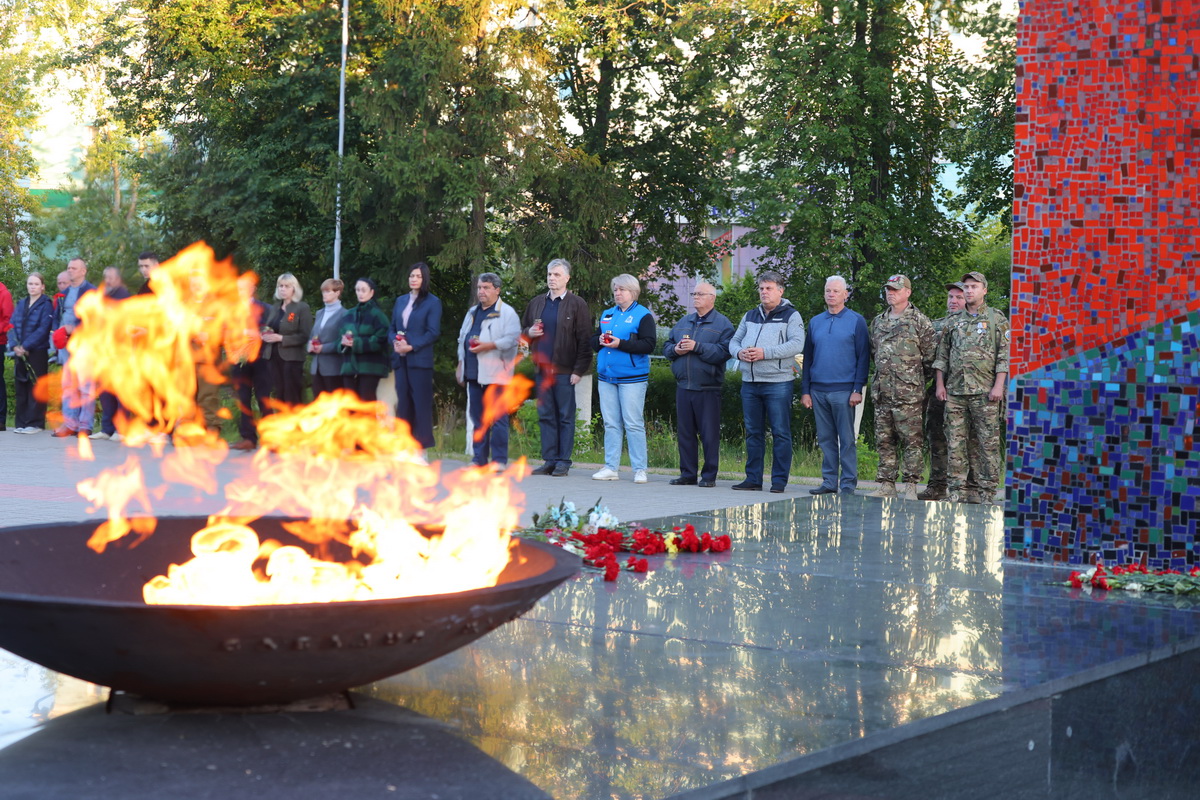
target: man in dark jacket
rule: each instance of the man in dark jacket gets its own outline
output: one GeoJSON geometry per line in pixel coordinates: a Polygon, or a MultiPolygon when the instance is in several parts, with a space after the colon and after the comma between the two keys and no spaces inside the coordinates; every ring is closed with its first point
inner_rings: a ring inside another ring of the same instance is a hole
{"type": "Polygon", "coordinates": [[[269,361],[262,358],[261,331],[271,311],[271,307],[254,297],[260,280],[254,272],[247,272],[239,277],[237,283],[240,294],[251,306],[251,316],[255,324],[237,336],[229,335],[226,340],[227,357],[233,364],[230,371],[230,379],[236,393],[239,410],[239,440],[229,447],[234,451],[252,451],[258,447],[258,434],[252,401],[257,400],[258,416],[263,417],[272,413],[268,403],[273,387],[273,381],[269,361]]]}
{"type": "Polygon", "coordinates": [[[572,462],[576,410],[575,387],[590,370],[592,360],[590,311],[583,299],[567,290],[571,266],[566,259],[553,259],[547,267],[547,293],[533,297],[522,317],[522,334],[530,343],[531,354],[541,373],[537,398],[543,465],[533,470],[533,474],[567,476],[572,462]]]}
{"type": "Polygon", "coordinates": [[[672,371],[677,381],[676,401],[678,445],[680,476],[670,481],[671,485],[698,485],[705,488],[715,486],[719,462],[721,392],[729,357],[729,343],[734,333],[733,324],[714,308],[716,293],[712,284],[701,282],[692,293],[694,311],[683,318],[673,327],[662,352],[671,362],[672,371]],[[704,465],[698,472],[698,436],[704,452],[704,465]]]}
{"type": "MultiPolygon", "coordinates": [[[[100,429],[92,433],[89,438],[120,441],[122,435],[117,431],[115,423],[118,411],[124,412],[116,395],[108,391],[102,391],[99,396],[101,411],[101,422],[100,429]]],[[[105,268],[102,273],[105,298],[115,303],[130,297],[130,293],[125,285],[119,269],[110,266],[105,268]]],[[[112,307],[106,304],[106,311],[112,307]]]]}

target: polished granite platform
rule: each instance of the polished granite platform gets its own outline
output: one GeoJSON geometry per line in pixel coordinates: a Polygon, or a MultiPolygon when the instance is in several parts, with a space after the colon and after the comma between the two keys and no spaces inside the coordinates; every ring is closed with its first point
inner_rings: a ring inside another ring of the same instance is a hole
{"type": "MultiPolygon", "coordinates": [[[[604,583],[596,573],[584,573],[557,589],[525,617],[434,663],[363,689],[377,707],[399,706],[427,726],[454,733],[486,755],[483,763],[508,769],[515,784],[559,798],[662,798],[733,778],[817,751],[1200,635],[1200,615],[1189,601],[1088,596],[1049,584],[1066,573],[1002,560],[1002,513],[999,508],[834,495],[719,510],[659,521],[732,535],[734,548],[725,554],[651,557],[651,572],[604,583]]],[[[21,742],[54,733],[53,716],[101,702],[106,693],[0,653],[0,771],[15,769],[21,742]]],[[[464,797],[518,796],[492,777],[494,792],[464,789],[464,797]]],[[[219,737],[203,758],[220,762],[219,737]]],[[[362,729],[365,738],[380,736],[375,722],[362,729]]],[[[255,797],[275,796],[266,786],[255,797]]]]}

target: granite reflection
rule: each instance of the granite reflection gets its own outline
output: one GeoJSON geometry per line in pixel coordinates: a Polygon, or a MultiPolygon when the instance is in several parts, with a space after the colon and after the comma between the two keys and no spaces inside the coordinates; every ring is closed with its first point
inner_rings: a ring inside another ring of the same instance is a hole
{"type": "Polygon", "coordinates": [[[452,722],[478,747],[558,798],[660,797],[735,776],[802,754],[994,696],[1001,691],[1001,521],[999,511],[853,497],[826,497],[698,514],[673,520],[733,536],[734,550],[725,554],[656,558],[645,577],[623,573],[615,585],[589,573],[559,588],[524,619],[455,654],[372,687],[373,693],[426,715],[452,722]]]}

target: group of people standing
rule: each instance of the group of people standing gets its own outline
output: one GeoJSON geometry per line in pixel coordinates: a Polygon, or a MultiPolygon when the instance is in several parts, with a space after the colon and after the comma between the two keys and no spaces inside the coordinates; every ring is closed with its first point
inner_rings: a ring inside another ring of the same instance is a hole
{"type": "Polygon", "coordinates": [[[377,304],[378,285],[370,278],[359,278],[353,286],[357,303],[348,309],[341,300],[346,285],[340,279],[326,279],[320,286],[322,304],[315,314],[303,299],[303,288],[291,272],[278,276],[274,296],[278,302],[270,306],[254,298],[256,277],[249,272],[239,280],[243,295],[253,303],[258,329],[246,332],[249,338],[258,337],[261,343],[256,357],[238,359],[231,371],[231,381],[238,396],[240,440],[230,446],[236,450],[254,450],[258,444],[252,404],[256,399],[260,415],[272,413],[272,400],[292,406],[304,402],[304,364],[311,355],[309,370],[314,398],[337,389],[348,389],[367,402],[377,400],[379,381],[393,371],[398,400],[397,415],[409,423],[414,438],[425,448],[433,446],[433,345],[440,334],[441,301],[430,292],[430,275],[428,265],[419,261],[409,269],[408,291],[396,299],[390,318],[377,304]]]}
{"type": "MultiPolygon", "coordinates": [[[[593,323],[588,304],[568,289],[572,265],[559,257],[547,265],[546,292],[536,295],[520,314],[500,298],[503,282],[494,272],[475,279],[476,302],[465,314],[458,331],[456,380],[466,388],[475,465],[507,464],[511,397],[502,391],[513,379],[522,342],[526,344],[538,373],[537,402],[542,462],[532,474],[565,476],[572,466],[576,416],[575,388],[595,364],[604,437],[605,465],[591,476],[597,480],[619,480],[622,452],[627,446],[634,483],[648,483],[648,454],[643,414],[653,352],[668,358],[676,383],[679,474],[670,484],[715,487],[719,465],[721,392],[731,358],[741,373],[741,401],[746,444],[745,477],[733,490],[785,492],[792,461],[791,411],[798,368],[801,406],[813,412],[822,460],[822,482],[811,495],[854,491],[858,484],[856,418],[871,372],[880,496],[988,502],[1001,481],[1000,418],[1008,367],[1008,324],[1004,315],[986,305],[987,279],[976,271],[947,286],[947,315],[932,322],[911,303],[912,283],[905,275],[892,275],[882,287],[888,308],[869,323],[847,306],[851,288],[842,276],[831,276],[824,284],[825,310],[806,323],[786,297],[783,276],[767,271],[757,277],[759,301],[736,325],[715,309],[716,288],[703,281],[691,292],[694,310],[675,323],[660,349],[653,314],[639,302],[640,282],[628,273],[611,279],[613,304],[593,323]],[[918,496],[927,438],[933,460],[928,488],[918,496]],[[772,437],[771,475],[764,472],[767,431],[772,437]]],[[[354,285],[356,305],[342,305],[343,282],[332,278],[320,284],[322,305],[313,313],[295,276],[286,272],[276,280],[273,305],[256,300],[257,279],[251,272],[239,278],[239,290],[252,305],[257,328],[245,334],[261,346],[229,354],[230,376],[241,412],[237,451],[257,448],[254,401],[260,414],[270,414],[275,403],[298,405],[305,397],[304,363],[308,360],[313,397],[344,387],[373,402],[380,379],[393,372],[398,413],[422,448],[432,447],[434,345],[441,335],[443,304],[432,292],[429,267],[420,261],[408,270],[407,291],[395,300],[390,317],[377,305],[375,281],[361,277],[354,285]]],[[[83,293],[98,289],[87,281],[87,264],[76,257],[59,277],[59,293],[51,300],[41,274],[29,275],[26,296],[16,303],[0,284],[0,338],[16,368],[16,432],[29,433],[44,429],[46,409],[33,392],[53,353],[66,364],[65,341],[79,321],[73,309],[83,293]]],[[[101,392],[101,429],[93,433],[95,399],[64,386],[63,423],[54,434],[116,438],[117,398],[101,392]]],[[[196,400],[211,428],[219,425],[217,387],[200,380],[196,400]]],[[[129,296],[117,269],[105,269],[104,293],[115,302],[129,296]]],[[[147,293],[158,258],[148,251],[137,259],[147,293]]],[[[0,379],[0,412],[8,402],[0,379]]]]}
{"type": "MultiPolygon", "coordinates": [[[[825,310],[805,324],[798,310],[784,297],[785,283],[777,272],[763,272],[758,279],[759,304],[745,313],[736,327],[715,308],[716,288],[702,281],[692,293],[694,310],[675,324],[661,349],[675,376],[680,474],[670,484],[715,487],[719,465],[721,392],[730,358],[741,372],[741,397],[746,447],[745,478],[731,487],[735,490],[785,492],[792,461],[791,413],[797,368],[801,370],[800,402],[813,413],[822,460],[822,483],[809,491],[814,495],[856,491],[858,480],[856,418],[871,376],[880,496],[990,503],[1002,478],[1000,425],[1008,368],[1008,322],[1002,313],[986,305],[987,279],[975,271],[947,286],[947,315],[932,322],[911,303],[912,283],[906,275],[891,275],[882,289],[889,309],[870,322],[847,306],[851,288],[843,276],[830,276],[824,285],[825,310]],[[915,489],[924,472],[924,442],[929,437],[933,466],[928,488],[918,496],[915,489]],[[767,430],[772,436],[772,465],[768,485],[764,471],[767,430]]],[[[548,266],[547,291],[529,303],[521,325],[542,375],[538,398],[543,463],[533,474],[568,475],[574,428],[574,387],[589,370],[594,351],[605,432],[605,465],[591,477],[597,480],[618,480],[623,443],[627,443],[634,483],[646,483],[646,444],[643,412],[651,354],[656,348],[655,320],[638,301],[639,285],[630,274],[612,279],[614,306],[603,311],[593,331],[585,303],[566,290],[571,266],[559,258],[548,266]]],[[[516,329],[510,320],[506,339],[515,354],[516,329]]]]}

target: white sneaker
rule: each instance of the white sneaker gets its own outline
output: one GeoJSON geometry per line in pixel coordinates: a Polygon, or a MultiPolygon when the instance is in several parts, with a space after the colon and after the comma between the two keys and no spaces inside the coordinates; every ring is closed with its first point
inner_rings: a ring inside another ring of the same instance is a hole
{"type": "Polygon", "coordinates": [[[123,437],[119,432],[115,432],[111,437],[109,437],[111,441],[116,442],[121,442],[123,437]]]}
{"type": "Polygon", "coordinates": [[[109,434],[106,433],[101,430],[97,430],[89,435],[88,438],[94,440],[107,440],[111,438],[109,434]]]}
{"type": "Polygon", "coordinates": [[[619,479],[619,473],[615,470],[605,467],[591,475],[593,480],[610,481],[615,481],[619,479]]]}
{"type": "Polygon", "coordinates": [[[634,474],[633,481],[634,483],[643,484],[648,482],[648,478],[646,470],[636,470],[634,474]]]}

